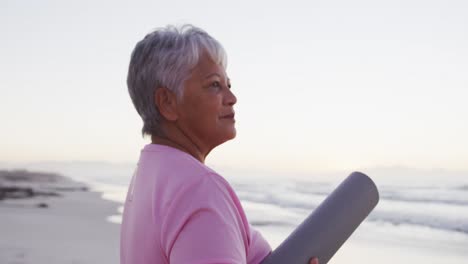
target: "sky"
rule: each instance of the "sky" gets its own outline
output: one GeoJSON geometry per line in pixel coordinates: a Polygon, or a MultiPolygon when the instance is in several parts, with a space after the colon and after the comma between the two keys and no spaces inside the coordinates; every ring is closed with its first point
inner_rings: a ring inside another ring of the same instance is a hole
{"type": "Polygon", "coordinates": [[[468,1],[431,1],[424,0],[386,1],[265,1],[42,1],[2,0],[0,4],[0,92],[0,162],[48,161],[87,161],[136,162],[140,150],[150,140],[141,136],[141,120],[134,109],[127,92],[126,77],[130,55],[136,43],[155,28],[171,24],[190,23],[202,28],[222,43],[228,54],[228,71],[237,98],[236,113],[237,138],[216,148],[207,159],[207,163],[224,166],[258,169],[333,170],[395,166],[429,169],[431,168],[468,171],[468,1]]]}

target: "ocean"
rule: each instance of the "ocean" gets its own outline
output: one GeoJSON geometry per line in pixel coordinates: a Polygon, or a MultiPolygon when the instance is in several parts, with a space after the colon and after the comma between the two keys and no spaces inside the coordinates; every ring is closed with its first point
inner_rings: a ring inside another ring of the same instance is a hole
{"type": "MultiPolygon", "coordinates": [[[[384,263],[383,258],[393,261],[394,254],[403,254],[408,261],[402,263],[417,263],[421,261],[432,260],[424,263],[468,263],[468,174],[438,170],[418,170],[403,168],[380,168],[380,169],[361,170],[375,180],[380,193],[380,202],[345,244],[336,256],[342,263],[350,258],[356,258],[384,263]]],[[[231,183],[241,201],[250,223],[261,232],[273,248],[279,245],[339,184],[350,172],[336,173],[303,173],[295,175],[278,172],[240,170],[214,167],[231,183]]],[[[133,164],[127,164],[76,162],[51,162],[22,165],[30,170],[54,171],[87,183],[95,190],[103,191],[103,198],[123,203],[134,168],[133,164]]],[[[108,221],[120,223],[123,206],[115,214],[108,217],[108,221]]]]}

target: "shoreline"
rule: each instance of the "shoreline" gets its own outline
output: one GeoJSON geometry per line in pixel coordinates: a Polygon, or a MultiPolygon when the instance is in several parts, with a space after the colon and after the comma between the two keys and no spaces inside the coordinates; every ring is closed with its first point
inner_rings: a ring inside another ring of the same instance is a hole
{"type": "MultiPolygon", "coordinates": [[[[42,180],[16,181],[14,186],[33,189],[36,196],[29,198],[0,200],[0,263],[46,264],[75,263],[87,264],[96,263],[119,263],[119,221],[120,217],[119,208],[123,207],[120,201],[124,194],[120,188],[88,182],[82,182],[77,178],[59,176],[59,180],[50,180],[57,176],[50,176],[46,173],[42,180]],[[40,202],[48,205],[40,208],[40,202]]],[[[363,223],[330,261],[330,263],[377,263],[388,264],[396,262],[407,263],[439,263],[464,264],[468,258],[468,254],[464,249],[468,242],[468,237],[459,234],[417,226],[382,223],[363,223]]],[[[273,248],[279,245],[295,227],[289,226],[260,225],[255,227],[267,240],[273,248]]],[[[269,217],[267,208],[263,211],[255,207],[244,206],[249,220],[269,217]],[[259,216],[259,212],[266,213],[259,216]]],[[[104,171],[95,171],[102,175],[113,175],[104,171]]],[[[0,169],[0,190],[2,186],[2,173],[0,169]]],[[[15,194],[24,196],[29,192],[15,194]]],[[[42,173],[31,173],[37,176],[42,173]]]]}
{"type": "Polygon", "coordinates": [[[103,199],[101,192],[91,191],[89,186],[58,174],[30,172],[22,170],[10,171],[0,170],[0,189],[3,193],[0,202],[0,233],[0,263],[49,263],[53,264],[66,263],[119,263],[119,233],[120,225],[110,222],[107,218],[118,213],[119,203],[103,199]]]}

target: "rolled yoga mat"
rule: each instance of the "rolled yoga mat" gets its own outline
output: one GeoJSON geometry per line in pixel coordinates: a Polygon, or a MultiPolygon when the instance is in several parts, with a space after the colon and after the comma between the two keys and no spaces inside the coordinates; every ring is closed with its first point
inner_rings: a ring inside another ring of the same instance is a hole
{"type": "Polygon", "coordinates": [[[360,224],[369,214],[377,204],[379,199],[378,191],[373,181],[365,174],[358,172],[353,172],[293,231],[285,241],[281,244],[268,256],[263,260],[261,264],[307,264],[312,257],[317,257],[320,264],[326,264],[360,224]]]}

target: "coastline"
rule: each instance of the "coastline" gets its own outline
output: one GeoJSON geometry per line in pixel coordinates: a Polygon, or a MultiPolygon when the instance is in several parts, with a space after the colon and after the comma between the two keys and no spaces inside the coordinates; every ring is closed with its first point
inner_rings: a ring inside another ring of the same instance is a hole
{"type": "MultiPolygon", "coordinates": [[[[36,189],[36,197],[28,198],[0,200],[0,263],[12,264],[47,263],[57,264],[62,263],[119,263],[119,225],[121,217],[119,213],[126,190],[123,186],[127,181],[130,169],[107,170],[94,167],[83,171],[64,168],[20,166],[35,170],[58,171],[72,178],[59,176],[60,180],[54,180],[55,176],[46,176],[54,173],[46,174],[34,181],[16,181],[15,186],[36,189]],[[100,179],[105,176],[115,181],[107,182],[100,179]],[[81,184],[85,175],[90,179],[81,184]],[[118,178],[116,171],[126,176],[118,178]],[[47,204],[46,208],[37,206],[42,203],[47,204]],[[54,192],[61,196],[46,195],[54,192]],[[101,192],[90,191],[90,187],[101,192]]],[[[465,234],[422,226],[399,223],[389,223],[381,221],[363,223],[337,253],[329,263],[377,263],[388,264],[396,262],[405,263],[436,263],[465,264],[468,257],[466,249],[468,238],[465,234]]],[[[251,202],[246,195],[258,195],[266,193],[263,189],[259,189],[250,181],[239,181],[236,191],[248,199],[241,200],[248,217],[253,223],[263,219],[282,220],[287,210],[267,201],[251,202]]],[[[260,231],[274,249],[292,232],[296,225],[256,225],[255,228],[260,231]]],[[[307,191],[320,190],[321,186],[305,185],[307,191]]],[[[270,185],[276,193],[284,190],[277,185],[270,185]]],[[[0,169],[0,190],[3,184],[0,169]]],[[[466,219],[460,210],[460,219],[466,219]]],[[[302,199],[308,204],[314,201],[302,199]]],[[[297,219],[299,225],[303,217],[297,219]]],[[[24,196],[26,192],[16,194],[24,196]]],[[[36,176],[42,173],[31,173],[36,176]]],[[[288,220],[295,221],[293,216],[288,220]]]]}
{"type": "Polygon", "coordinates": [[[119,263],[119,225],[106,220],[112,215],[117,214],[117,209],[122,204],[102,199],[102,193],[89,190],[89,186],[61,175],[50,173],[40,173],[19,170],[15,171],[0,171],[0,190],[3,190],[0,201],[0,261],[2,263],[48,263],[52,264],[67,263],[119,263]]]}

